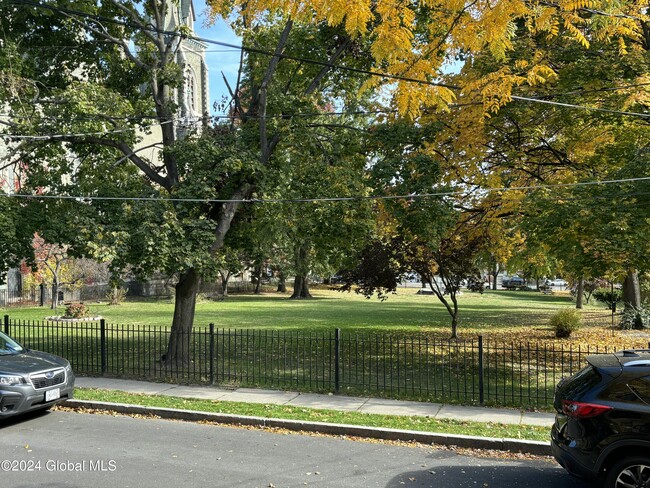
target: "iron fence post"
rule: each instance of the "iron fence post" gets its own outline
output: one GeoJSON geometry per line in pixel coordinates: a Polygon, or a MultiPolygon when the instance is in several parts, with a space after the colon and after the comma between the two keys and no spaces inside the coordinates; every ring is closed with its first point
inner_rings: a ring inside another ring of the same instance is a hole
{"type": "Polygon", "coordinates": [[[335,351],[335,366],[334,364],[335,370],[335,393],[339,394],[340,388],[340,363],[341,329],[336,327],[335,332],[335,345],[334,343],[335,351]]]}
{"type": "Polygon", "coordinates": [[[214,385],[215,381],[214,372],[215,374],[214,367],[214,353],[215,345],[214,328],[214,324],[210,322],[209,327],[209,335],[210,333],[209,342],[209,371],[210,385],[214,385]]]}
{"type": "Polygon", "coordinates": [[[4,332],[6,335],[10,335],[10,334],[9,315],[4,315],[4,332]]]}
{"type": "Polygon", "coordinates": [[[106,335],[106,326],[105,319],[102,318],[100,321],[100,349],[101,371],[102,375],[106,374],[107,370],[107,358],[106,335]]]}
{"type": "Polygon", "coordinates": [[[478,374],[479,398],[479,402],[482,406],[484,403],[484,371],[483,356],[484,352],[483,347],[483,336],[479,334],[478,339],[478,374]]]}

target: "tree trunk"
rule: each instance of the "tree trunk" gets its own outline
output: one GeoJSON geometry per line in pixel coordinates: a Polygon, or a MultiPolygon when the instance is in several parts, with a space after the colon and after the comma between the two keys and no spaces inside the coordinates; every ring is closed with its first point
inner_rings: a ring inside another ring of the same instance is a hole
{"type": "Polygon", "coordinates": [[[220,272],[222,291],[222,296],[227,298],[228,294],[228,285],[231,274],[232,273],[228,272],[225,274],[220,272]]]}
{"type": "Polygon", "coordinates": [[[497,279],[499,272],[499,268],[498,264],[495,263],[495,264],[491,272],[492,278],[492,282],[491,284],[492,290],[497,290],[497,279]]]}
{"type": "Polygon", "coordinates": [[[55,279],[52,284],[51,291],[52,296],[51,301],[51,309],[54,310],[58,307],[58,284],[55,279]]]}
{"type": "Polygon", "coordinates": [[[458,303],[456,297],[456,292],[450,292],[450,297],[453,303],[453,313],[451,310],[450,312],[452,316],[451,327],[451,339],[457,339],[458,317],[458,303]]]}
{"type": "Polygon", "coordinates": [[[279,276],[279,280],[277,290],[278,293],[286,293],[287,290],[286,285],[286,278],[283,272],[280,272],[278,278],[279,276]]]}
{"type": "Polygon", "coordinates": [[[297,275],[295,278],[294,285],[293,293],[290,299],[295,299],[312,298],[309,290],[308,279],[306,276],[297,275]]]}
{"type": "Polygon", "coordinates": [[[631,307],[639,308],[641,305],[640,285],[637,271],[633,270],[628,273],[623,284],[623,301],[626,308],[631,307]]]}
{"type": "Polygon", "coordinates": [[[451,326],[451,339],[457,339],[458,318],[456,313],[452,315],[451,326]]]}
{"type": "Polygon", "coordinates": [[[178,368],[187,366],[191,363],[190,350],[191,336],[195,312],[196,298],[200,284],[200,278],[194,269],[192,268],[182,273],[175,287],[175,305],[172,325],[167,353],[163,356],[162,361],[165,366],[170,366],[174,368],[178,368]]]}
{"type": "Polygon", "coordinates": [[[577,289],[576,294],[576,309],[582,309],[583,307],[584,291],[584,278],[580,277],[578,281],[577,289]]]}
{"type": "Polygon", "coordinates": [[[262,266],[260,265],[255,268],[255,278],[256,284],[254,292],[254,294],[258,295],[261,294],[261,286],[262,266]]]}
{"type": "MultiPolygon", "coordinates": [[[[445,307],[451,317],[451,339],[457,339],[458,317],[458,304],[456,294],[457,293],[447,286],[448,282],[443,279],[443,283],[445,287],[450,289],[449,293],[452,304],[447,301],[444,294],[444,290],[438,284],[433,277],[427,277],[426,282],[431,290],[445,307]]],[[[425,281],[423,277],[423,285],[425,281]]]]}

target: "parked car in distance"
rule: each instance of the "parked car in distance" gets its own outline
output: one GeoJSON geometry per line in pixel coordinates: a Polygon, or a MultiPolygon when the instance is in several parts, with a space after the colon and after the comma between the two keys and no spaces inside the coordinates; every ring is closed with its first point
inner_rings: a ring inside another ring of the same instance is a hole
{"type": "Polygon", "coordinates": [[[72,398],[75,378],[70,364],[66,359],[48,353],[30,350],[23,347],[4,333],[0,332],[0,419],[38,409],[49,409],[57,403],[72,398]]]}
{"type": "Polygon", "coordinates": [[[500,285],[504,288],[508,288],[512,289],[525,286],[525,280],[522,278],[518,276],[513,276],[505,278],[502,281],[502,285],[500,285]]]}
{"type": "Polygon", "coordinates": [[[650,487],[650,350],[628,350],[610,354],[591,355],[587,357],[588,365],[572,377],[561,381],[557,386],[554,403],[557,414],[551,433],[551,446],[554,457],[571,474],[600,484],[605,488],[650,487]]]}
{"type": "Polygon", "coordinates": [[[546,285],[551,286],[568,286],[568,282],[563,279],[557,278],[559,279],[547,280],[546,281],[546,285]]]}

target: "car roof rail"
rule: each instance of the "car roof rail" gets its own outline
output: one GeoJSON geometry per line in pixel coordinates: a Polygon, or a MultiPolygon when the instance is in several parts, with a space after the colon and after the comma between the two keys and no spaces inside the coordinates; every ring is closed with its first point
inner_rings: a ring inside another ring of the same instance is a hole
{"type": "Polygon", "coordinates": [[[640,352],[641,353],[645,353],[650,354],[650,349],[626,349],[624,350],[615,352],[614,354],[618,356],[629,357],[639,357],[640,352]]]}
{"type": "Polygon", "coordinates": [[[623,366],[624,367],[646,366],[650,366],[650,359],[646,359],[648,360],[638,360],[626,362],[623,366]]]}

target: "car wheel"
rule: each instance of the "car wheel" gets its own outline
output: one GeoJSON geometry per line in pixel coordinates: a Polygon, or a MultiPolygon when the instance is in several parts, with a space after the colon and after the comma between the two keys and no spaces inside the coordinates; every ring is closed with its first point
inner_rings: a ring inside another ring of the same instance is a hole
{"type": "Polygon", "coordinates": [[[618,462],[609,469],[606,478],[604,485],[605,488],[650,488],[650,460],[646,457],[630,457],[618,462]]]}

